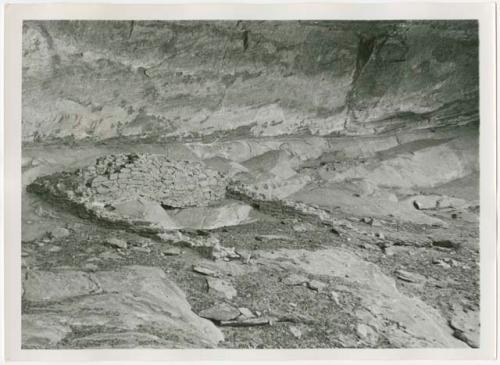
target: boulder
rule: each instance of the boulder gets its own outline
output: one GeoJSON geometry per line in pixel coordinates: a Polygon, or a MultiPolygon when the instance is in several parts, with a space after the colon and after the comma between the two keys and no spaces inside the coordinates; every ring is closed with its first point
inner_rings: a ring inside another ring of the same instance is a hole
{"type": "Polygon", "coordinates": [[[222,333],[210,322],[197,316],[192,312],[183,292],[159,268],[139,266],[124,266],[115,271],[98,271],[91,273],[76,271],[63,271],[55,273],[44,271],[34,271],[28,273],[23,283],[25,304],[39,308],[32,314],[23,314],[23,348],[72,348],[92,346],[100,348],[123,347],[157,347],[190,348],[213,347],[224,338],[222,333]]]}

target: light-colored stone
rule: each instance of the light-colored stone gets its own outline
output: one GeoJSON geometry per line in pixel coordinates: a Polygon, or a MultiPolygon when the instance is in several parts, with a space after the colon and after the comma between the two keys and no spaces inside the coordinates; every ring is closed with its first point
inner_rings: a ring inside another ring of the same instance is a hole
{"type": "Polygon", "coordinates": [[[318,292],[323,290],[323,289],[327,287],[327,284],[318,280],[311,280],[307,282],[307,285],[310,289],[318,291],[318,292]]]}
{"type": "Polygon", "coordinates": [[[231,320],[237,318],[240,314],[240,310],[228,304],[224,303],[221,303],[214,306],[199,312],[199,316],[205,318],[217,321],[226,321],[231,320]]]}
{"type": "Polygon", "coordinates": [[[245,318],[254,318],[255,316],[251,310],[245,307],[242,307],[238,308],[240,312],[241,316],[243,316],[245,318]]]}
{"type": "Polygon", "coordinates": [[[300,233],[311,231],[315,230],[315,226],[309,223],[298,223],[293,225],[293,230],[300,233]]]}
{"type": "Polygon", "coordinates": [[[227,259],[227,261],[237,259],[241,258],[240,257],[240,256],[236,251],[234,247],[225,247],[219,244],[217,244],[213,246],[213,251],[212,249],[211,257],[216,260],[221,259],[227,259]]]}
{"type": "Polygon", "coordinates": [[[222,334],[210,321],[201,318],[192,312],[183,292],[158,268],[139,266],[124,266],[115,271],[97,271],[90,276],[85,272],[66,271],[56,274],[44,272],[35,272],[27,276],[24,286],[25,292],[24,300],[36,301],[42,305],[37,313],[27,316],[22,328],[35,328],[23,334],[25,348],[73,348],[78,344],[85,344],[100,348],[125,347],[129,348],[140,343],[140,347],[198,348],[213,347],[224,338],[222,334]],[[62,339],[70,330],[77,334],[62,345],[62,339]],[[89,328],[96,331],[93,340],[89,328]],[[96,287],[99,291],[99,295],[94,295],[96,287]],[[126,333],[130,334],[122,337],[126,333]]]}
{"type": "Polygon", "coordinates": [[[299,339],[302,337],[302,332],[298,327],[294,326],[289,326],[289,329],[293,336],[299,339]]]}
{"type": "Polygon", "coordinates": [[[284,278],[282,281],[285,285],[292,286],[298,286],[307,284],[309,281],[309,279],[303,275],[293,274],[284,278]]]}
{"type": "Polygon", "coordinates": [[[422,195],[415,197],[411,198],[414,206],[417,209],[422,210],[426,210],[433,209],[437,208],[437,204],[439,197],[435,196],[429,196],[422,195]]]}
{"type": "Polygon", "coordinates": [[[436,265],[444,268],[447,269],[451,267],[451,265],[444,260],[442,259],[436,259],[431,262],[436,265]]]}
{"type": "Polygon", "coordinates": [[[56,301],[60,301],[68,298],[100,292],[100,288],[90,275],[84,272],[67,270],[58,272],[42,271],[28,271],[23,282],[24,294],[24,299],[33,302],[56,301]]]}
{"type": "Polygon", "coordinates": [[[218,295],[223,297],[227,299],[231,299],[237,295],[237,290],[228,282],[222,279],[207,277],[207,283],[209,290],[214,292],[218,295]]]}
{"type": "Polygon", "coordinates": [[[161,252],[166,256],[176,256],[181,254],[182,252],[180,248],[176,247],[172,247],[164,246],[163,248],[162,246],[161,252]]]}
{"type": "Polygon", "coordinates": [[[112,247],[116,248],[127,249],[128,245],[126,241],[115,237],[111,237],[111,238],[106,239],[105,243],[112,247]]]}
{"type": "Polygon", "coordinates": [[[55,245],[51,245],[50,247],[49,245],[48,251],[54,253],[54,252],[58,252],[62,250],[63,249],[59,246],[55,245]]]}
{"type": "Polygon", "coordinates": [[[50,232],[52,238],[57,239],[61,239],[66,237],[70,235],[70,231],[67,229],[62,227],[58,227],[51,231],[50,232]]]}
{"type": "Polygon", "coordinates": [[[193,266],[193,271],[200,274],[208,276],[217,277],[221,276],[220,275],[219,273],[214,270],[211,269],[203,266],[198,265],[194,265],[196,266],[193,266]]]}
{"type": "Polygon", "coordinates": [[[22,348],[39,349],[55,348],[59,342],[72,332],[69,324],[65,323],[65,319],[54,313],[29,314],[23,313],[21,321],[22,348]]]}
{"type": "Polygon", "coordinates": [[[360,339],[365,342],[369,345],[371,346],[375,346],[377,344],[379,337],[375,330],[370,326],[362,323],[358,324],[356,328],[356,332],[360,339]]]}
{"type": "Polygon", "coordinates": [[[151,249],[147,247],[133,246],[132,249],[134,251],[147,254],[151,253],[151,249]]]}
{"type": "Polygon", "coordinates": [[[330,296],[333,301],[338,305],[340,306],[341,305],[340,298],[340,294],[338,292],[334,291],[330,291],[330,296]]]}
{"type": "Polygon", "coordinates": [[[397,278],[403,281],[413,283],[421,283],[425,281],[427,279],[421,275],[414,273],[406,271],[406,270],[399,269],[394,272],[397,278]]]}
{"type": "Polygon", "coordinates": [[[258,220],[256,212],[250,205],[239,202],[231,201],[227,201],[217,205],[213,205],[206,207],[196,207],[186,208],[170,215],[175,222],[177,227],[181,228],[204,229],[210,230],[222,227],[232,226],[251,223],[258,220]]]}

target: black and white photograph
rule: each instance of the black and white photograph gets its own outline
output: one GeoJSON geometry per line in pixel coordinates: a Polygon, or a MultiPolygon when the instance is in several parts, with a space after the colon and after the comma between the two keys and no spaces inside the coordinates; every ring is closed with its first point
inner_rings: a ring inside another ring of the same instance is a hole
{"type": "Polygon", "coordinates": [[[22,28],[21,183],[20,310],[21,350],[165,349],[481,349],[481,286],[480,185],[480,22],[476,19],[316,20],[306,19],[258,20],[240,19],[122,19],[23,19],[22,28]]]}

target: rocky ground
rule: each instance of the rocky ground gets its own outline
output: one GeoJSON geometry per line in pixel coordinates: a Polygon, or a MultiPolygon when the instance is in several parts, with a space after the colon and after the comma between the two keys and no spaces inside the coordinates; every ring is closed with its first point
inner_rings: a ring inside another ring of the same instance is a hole
{"type": "Polygon", "coordinates": [[[472,156],[477,156],[477,136],[473,127],[421,132],[418,136],[402,135],[394,147],[391,137],[307,138],[240,139],[206,143],[199,142],[146,144],[130,141],[116,141],[92,145],[28,145],[24,147],[23,170],[24,193],[23,198],[23,347],[28,348],[147,347],[306,348],[385,347],[476,347],[479,343],[479,308],[478,181],[477,166],[472,156]],[[171,181],[167,195],[157,188],[166,184],[171,181]],[[228,155],[225,151],[238,148],[238,153],[228,155]],[[304,150],[304,143],[316,148],[304,150]],[[356,157],[350,151],[361,151],[356,157]]]}

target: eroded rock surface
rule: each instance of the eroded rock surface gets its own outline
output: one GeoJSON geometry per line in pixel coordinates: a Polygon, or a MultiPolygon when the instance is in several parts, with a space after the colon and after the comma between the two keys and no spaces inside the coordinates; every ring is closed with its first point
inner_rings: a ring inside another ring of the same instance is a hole
{"type": "Polygon", "coordinates": [[[399,21],[395,22],[291,21],[182,21],[168,22],[148,21],[94,22],[78,21],[26,21],[23,30],[23,140],[30,141],[70,138],[78,139],[140,136],[144,137],[225,134],[252,136],[276,136],[286,134],[370,134],[396,130],[471,123],[478,119],[478,66],[474,61],[478,54],[478,25],[472,21],[399,21]]]}
{"type": "Polygon", "coordinates": [[[99,348],[122,347],[161,347],[182,348],[213,347],[224,338],[221,332],[210,322],[199,317],[192,312],[183,292],[159,268],[138,266],[126,266],[114,271],[98,271],[91,273],[79,271],[28,271],[23,285],[28,314],[23,315],[23,348],[99,348]]]}
{"type": "MultiPolygon", "coordinates": [[[[397,290],[394,280],[383,274],[375,265],[367,263],[345,250],[341,249],[310,251],[281,251],[273,253],[261,253],[261,257],[274,260],[279,259],[290,262],[280,264],[291,269],[300,268],[308,273],[318,275],[329,275],[346,279],[354,285],[356,285],[361,305],[356,312],[356,316],[362,321],[375,328],[378,334],[386,337],[395,347],[465,347],[466,345],[454,338],[452,329],[447,327],[445,319],[436,311],[418,299],[406,297],[397,290]]],[[[290,285],[300,285],[308,280],[298,275],[292,279],[287,278],[286,283],[290,285]]],[[[370,337],[367,331],[363,330],[363,337],[370,337]]]]}

